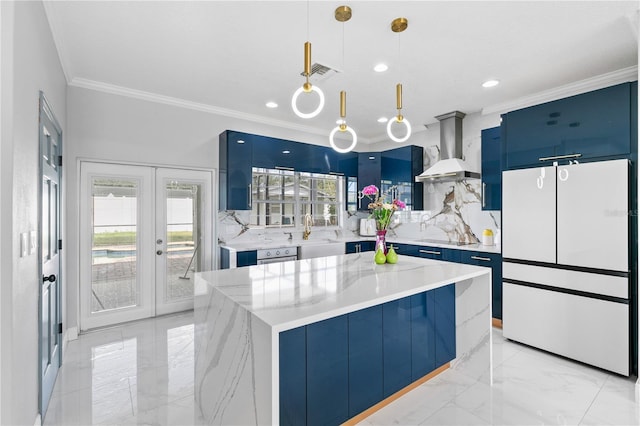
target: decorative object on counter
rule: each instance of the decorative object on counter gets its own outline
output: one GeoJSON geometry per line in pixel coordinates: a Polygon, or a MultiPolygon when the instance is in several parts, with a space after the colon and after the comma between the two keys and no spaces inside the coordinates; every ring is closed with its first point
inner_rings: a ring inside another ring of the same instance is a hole
{"type": "Polygon", "coordinates": [[[304,215],[303,223],[304,227],[303,236],[303,240],[308,240],[309,236],[311,233],[311,226],[313,225],[313,221],[312,216],[308,213],[304,215]]]}
{"type": "MultiPolygon", "coordinates": [[[[411,126],[408,120],[404,118],[401,112],[402,108],[402,84],[398,83],[396,86],[396,94],[397,108],[398,112],[397,116],[389,120],[387,124],[387,134],[392,141],[400,143],[407,141],[411,135],[411,126]],[[404,137],[400,138],[395,136],[391,130],[393,123],[400,123],[405,125],[406,129],[406,133],[404,137]]],[[[398,33],[398,63],[400,56],[400,47],[399,34],[408,28],[408,19],[400,17],[393,20],[391,24],[391,29],[394,33],[398,33]]]]}
{"type": "Polygon", "coordinates": [[[483,234],[482,242],[483,240],[483,245],[489,246],[493,246],[494,244],[494,235],[492,230],[490,229],[485,229],[484,228],[482,236],[483,234]]]}
{"type": "Polygon", "coordinates": [[[378,247],[375,253],[374,260],[375,263],[380,265],[386,263],[386,256],[383,249],[384,246],[378,246],[378,247]]]}
{"type": "Polygon", "coordinates": [[[363,188],[358,195],[361,200],[365,196],[373,201],[368,206],[370,212],[370,218],[374,218],[376,225],[376,245],[375,249],[377,253],[378,247],[382,247],[385,256],[387,252],[385,242],[387,229],[391,222],[391,219],[395,211],[406,207],[405,203],[395,198],[391,203],[385,202],[385,196],[389,193],[394,193],[395,187],[390,187],[385,193],[381,194],[379,189],[374,185],[370,185],[363,188]]]}
{"type": "Polygon", "coordinates": [[[398,256],[392,244],[391,244],[387,253],[386,258],[386,263],[392,264],[396,264],[398,260],[398,256]]]}

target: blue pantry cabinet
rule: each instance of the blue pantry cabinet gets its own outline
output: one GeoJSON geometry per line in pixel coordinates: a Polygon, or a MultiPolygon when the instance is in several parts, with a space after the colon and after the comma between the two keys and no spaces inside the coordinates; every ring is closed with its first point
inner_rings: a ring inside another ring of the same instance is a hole
{"type": "Polygon", "coordinates": [[[637,83],[624,83],[598,90],[510,112],[502,116],[502,140],[505,157],[504,169],[508,170],[526,167],[534,167],[551,164],[559,156],[568,156],[579,155],[578,160],[598,158],[603,159],[625,156],[631,154],[631,130],[632,126],[631,103],[637,89],[637,83]]]}
{"type": "Polygon", "coordinates": [[[481,169],[482,191],[482,210],[501,210],[502,191],[501,187],[502,179],[502,166],[501,162],[502,156],[501,131],[501,126],[488,129],[481,130],[481,169]]]}
{"type": "Polygon", "coordinates": [[[219,135],[219,210],[251,210],[251,203],[252,163],[252,145],[253,135],[249,135],[232,131],[225,131],[219,135]]]}

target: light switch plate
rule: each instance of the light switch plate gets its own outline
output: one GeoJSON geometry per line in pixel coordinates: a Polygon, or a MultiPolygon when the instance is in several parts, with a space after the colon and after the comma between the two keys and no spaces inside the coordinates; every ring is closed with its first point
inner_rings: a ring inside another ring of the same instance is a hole
{"type": "Polygon", "coordinates": [[[26,232],[22,232],[24,233],[20,233],[20,257],[26,257],[28,254],[28,233],[26,232]]]}

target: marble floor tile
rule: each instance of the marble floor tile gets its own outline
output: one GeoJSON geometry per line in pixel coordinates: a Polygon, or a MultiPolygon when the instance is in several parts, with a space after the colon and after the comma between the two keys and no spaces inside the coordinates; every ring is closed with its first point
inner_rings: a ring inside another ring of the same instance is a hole
{"type": "MultiPolygon", "coordinates": [[[[640,425],[640,390],[635,381],[504,339],[500,329],[492,329],[493,382],[473,379],[460,372],[450,369],[405,395],[362,421],[362,425],[640,425]]],[[[194,402],[194,329],[192,312],[188,312],[133,323],[83,334],[67,345],[63,355],[64,359],[44,421],[44,425],[190,425],[203,423],[196,412],[194,402]]]]}

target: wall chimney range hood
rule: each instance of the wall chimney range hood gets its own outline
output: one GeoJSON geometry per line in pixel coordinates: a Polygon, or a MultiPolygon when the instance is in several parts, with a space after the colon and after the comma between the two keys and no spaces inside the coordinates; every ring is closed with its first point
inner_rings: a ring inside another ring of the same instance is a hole
{"type": "Polygon", "coordinates": [[[458,111],[453,112],[434,117],[440,121],[440,160],[421,174],[415,177],[415,182],[441,182],[456,181],[466,179],[480,179],[480,174],[470,170],[469,166],[462,159],[462,120],[466,114],[458,111]]]}

